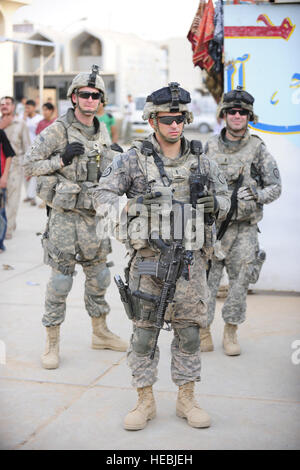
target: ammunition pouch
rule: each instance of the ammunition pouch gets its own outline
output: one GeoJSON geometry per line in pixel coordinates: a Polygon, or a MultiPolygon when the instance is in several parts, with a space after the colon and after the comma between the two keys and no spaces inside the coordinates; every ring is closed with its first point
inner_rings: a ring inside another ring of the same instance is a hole
{"type": "Polygon", "coordinates": [[[68,262],[74,261],[74,255],[62,252],[49,240],[47,231],[42,236],[42,244],[44,252],[44,263],[59,271],[65,275],[74,275],[74,263],[68,264],[68,262]]]}
{"type": "Polygon", "coordinates": [[[257,203],[253,200],[248,201],[240,199],[238,199],[237,210],[235,215],[232,220],[241,221],[245,221],[250,220],[252,215],[257,211],[257,203]]]}
{"type": "Polygon", "coordinates": [[[62,181],[57,184],[55,190],[55,195],[53,199],[52,204],[54,208],[59,208],[68,210],[72,210],[76,207],[77,199],[78,194],[81,190],[80,186],[77,184],[65,179],[65,181],[62,181]]]}
{"type": "Polygon", "coordinates": [[[47,203],[52,203],[52,201],[55,195],[55,188],[57,184],[58,180],[58,179],[57,175],[49,175],[47,176],[38,176],[37,179],[37,187],[36,192],[38,197],[47,203]]]}
{"type": "Polygon", "coordinates": [[[87,167],[87,160],[85,159],[80,158],[78,161],[76,171],[76,180],[79,182],[83,182],[87,181],[88,172],[87,167]]]}
{"type": "Polygon", "coordinates": [[[93,210],[94,212],[94,209],[92,201],[92,192],[93,190],[97,185],[94,183],[86,181],[86,182],[81,183],[81,190],[78,196],[77,202],[76,204],[76,208],[80,209],[93,210]]]}
{"type": "Polygon", "coordinates": [[[252,263],[251,262],[248,266],[248,280],[250,284],[254,284],[258,281],[262,266],[265,261],[266,257],[266,253],[262,250],[259,250],[256,254],[256,256],[252,263]]]}

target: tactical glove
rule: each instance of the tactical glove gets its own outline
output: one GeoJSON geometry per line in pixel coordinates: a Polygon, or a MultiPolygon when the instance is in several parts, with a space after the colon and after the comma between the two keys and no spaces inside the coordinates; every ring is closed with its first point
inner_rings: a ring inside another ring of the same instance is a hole
{"type": "Polygon", "coordinates": [[[74,143],[67,144],[63,154],[61,156],[64,166],[67,166],[71,164],[74,157],[74,156],[83,154],[85,150],[83,144],[79,142],[72,142],[74,143]]]}
{"type": "Polygon", "coordinates": [[[216,196],[211,192],[207,192],[207,194],[197,200],[197,204],[200,204],[204,206],[204,214],[213,214],[217,213],[219,209],[219,205],[216,196]]]}
{"type": "Polygon", "coordinates": [[[143,195],[139,195],[134,198],[129,200],[127,204],[127,212],[133,213],[133,209],[137,208],[142,205],[146,206],[145,209],[149,210],[152,204],[154,209],[157,206],[161,207],[164,204],[164,208],[168,207],[170,211],[172,204],[172,196],[173,194],[171,188],[167,187],[165,188],[160,188],[159,190],[150,192],[143,195]]]}
{"type": "Polygon", "coordinates": [[[112,150],[116,152],[122,153],[124,152],[122,147],[119,144],[115,143],[114,143],[110,145],[111,150],[112,150]]]}
{"type": "Polygon", "coordinates": [[[144,195],[140,196],[137,197],[137,202],[141,204],[143,204],[147,206],[154,204],[158,204],[160,205],[164,203],[171,203],[172,201],[172,192],[171,188],[167,187],[163,188],[161,188],[157,191],[153,191],[144,195]]]}

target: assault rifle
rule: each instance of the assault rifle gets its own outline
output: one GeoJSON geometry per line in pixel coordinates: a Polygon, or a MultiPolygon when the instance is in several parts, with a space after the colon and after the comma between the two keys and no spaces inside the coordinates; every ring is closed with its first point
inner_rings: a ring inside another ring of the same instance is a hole
{"type": "Polygon", "coordinates": [[[173,301],[176,289],[176,283],[181,275],[187,280],[189,280],[189,265],[191,265],[193,260],[193,256],[191,252],[187,252],[184,247],[182,241],[173,241],[168,244],[163,241],[155,232],[150,239],[151,244],[159,249],[161,253],[158,262],[146,261],[141,261],[138,266],[138,271],[140,275],[149,275],[157,277],[163,281],[163,286],[160,296],[151,295],[137,290],[132,294],[139,298],[155,304],[156,316],[155,328],[157,329],[154,346],[153,346],[150,357],[153,361],[160,331],[163,327],[165,314],[168,306],[173,301]]]}
{"type": "Polygon", "coordinates": [[[235,212],[237,211],[238,203],[237,194],[242,185],[244,177],[243,173],[244,167],[242,167],[239,173],[238,179],[236,181],[231,197],[231,204],[230,209],[225,220],[222,223],[217,234],[217,240],[221,240],[223,237],[235,212]]]}
{"type": "MultiPolygon", "coordinates": [[[[206,186],[208,182],[207,176],[201,172],[200,161],[200,156],[203,152],[202,144],[201,141],[193,140],[190,143],[191,153],[197,156],[198,162],[198,167],[191,170],[191,174],[189,178],[190,192],[190,202],[194,208],[196,208],[197,200],[207,195],[207,191],[206,186]]],[[[215,219],[210,214],[204,214],[204,220],[207,225],[212,225],[215,219]]]]}

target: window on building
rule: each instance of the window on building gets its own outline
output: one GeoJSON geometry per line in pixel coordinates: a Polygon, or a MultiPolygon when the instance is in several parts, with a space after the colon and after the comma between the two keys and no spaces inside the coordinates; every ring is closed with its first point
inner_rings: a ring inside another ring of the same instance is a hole
{"type": "Polygon", "coordinates": [[[79,49],[79,56],[98,56],[98,57],[102,55],[102,46],[100,40],[94,37],[90,36],[87,38],[80,44],[79,49]]]}

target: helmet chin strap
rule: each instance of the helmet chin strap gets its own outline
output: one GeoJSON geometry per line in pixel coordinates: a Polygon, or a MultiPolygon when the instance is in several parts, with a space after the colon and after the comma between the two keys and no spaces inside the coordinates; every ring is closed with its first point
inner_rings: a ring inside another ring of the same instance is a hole
{"type": "Polygon", "coordinates": [[[80,106],[79,104],[77,105],[76,105],[82,114],[86,115],[87,116],[95,115],[96,113],[96,111],[83,110],[80,106]]]}
{"type": "Polygon", "coordinates": [[[226,122],[226,130],[231,136],[235,138],[239,137],[241,139],[245,136],[248,126],[248,119],[246,125],[246,126],[239,131],[234,131],[226,122]],[[243,130],[244,130],[243,134],[241,134],[239,133],[243,130]]]}

